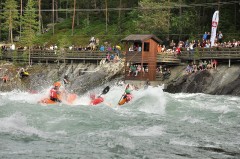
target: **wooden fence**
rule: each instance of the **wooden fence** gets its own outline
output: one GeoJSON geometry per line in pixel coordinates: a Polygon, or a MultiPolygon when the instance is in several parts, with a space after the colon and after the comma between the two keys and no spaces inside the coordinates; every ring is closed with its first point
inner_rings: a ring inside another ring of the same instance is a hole
{"type": "MultiPolygon", "coordinates": [[[[227,59],[240,60],[240,48],[225,48],[223,49],[196,49],[192,51],[183,50],[180,55],[175,55],[171,53],[165,53],[157,54],[157,62],[162,63],[167,63],[180,64],[181,62],[182,61],[187,60],[191,60],[196,59],[194,60],[215,59],[223,59],[221,60],[227,59]]],[[[99,51],[75,51],[67,50],[69,51],[51,50],[31,50],[31,55],[30,57],[32,61],[44,61],[49,60],[47,61],[64,60],[89,60],[98,61],[104,58],[106,58],[106,56],[108,52],[106,51],[103,52],[99,51]]],[[[25,51],[21,50],[13,51],[2,51],[0,55],[1,55],[1,59],[11,60],[15,60],[20,61],[24,60],[28,61],[28,50],[25,51]]],[[[126,58],[127,62],[139,63],[140,61],[140,64],[142,59],[141,54],[141,52],[132,52],[134,53],[126,54],[124,57],[126,58]]],[[[146,63],[150,61],[146,59],[144,59],[143,63],[146,63]]],[[[110,52],[111,55],[114,52],[110,52]]]]}

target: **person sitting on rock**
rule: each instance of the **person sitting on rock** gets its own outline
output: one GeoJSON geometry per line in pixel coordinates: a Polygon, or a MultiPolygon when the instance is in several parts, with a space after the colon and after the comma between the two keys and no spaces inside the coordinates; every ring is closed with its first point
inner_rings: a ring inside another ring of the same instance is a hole
{"type": "Polygon", "coordinates": [[[69,78],[67,74],[65,74],[63,79],[64,85],[68,85],[70,83],[69,78]]]}
{"type": "Polygon", "coordinates": [[[166,67],[163,72],[163,79],[168,79],[171,74],[171,72],[169,68],[167,69],[166,67]]]}
{"type": "Polygon", "coordinates": [[[7,75],[5,74],[2,78],[3,82],[6,83],[9,79],[7,75]]]}

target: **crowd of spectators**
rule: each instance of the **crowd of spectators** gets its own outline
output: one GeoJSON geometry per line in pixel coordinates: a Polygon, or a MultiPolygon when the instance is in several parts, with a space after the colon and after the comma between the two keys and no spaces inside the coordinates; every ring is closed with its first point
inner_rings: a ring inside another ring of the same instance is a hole
{"type": "MultiPolygon", "coordinates": [[[[105,51],[114,52],[118,53],[119,56],[121,49],[122,48],[118,45],[112,45],[111,43],[105,42],[102,44],[100,44],[99,39],[94,37],[91,37],[88,44],[84,46],[80,45],[69,45],[68,47],[62,48],[61,49],[76,51],[105,51]]],[[[2,51],[17,50],[25,50],[28,48],[25,46],[17,46],[16,48],[15,44],[3,44],[1,45],[1,49],[2,51]]],[[[45,44],[41,46],[39,45],[34,46],[31,48],[38,50],[36,49],[43,50],[57,50],[61,48],[56,44],[45,44]]]]}
{"type": "Polygon", "coordinates": [[[213,59],[215,60],[208,60],[210,61],[204,60],[205,61],[200,60],[198,64],[191,62],[191,63],[187,65],[186,69],[186,73],[188,74],[197,73],[195,72],[200,71],[212,69],[217,69],[217,60],[213,59]]]}
{"type": "Polygon", "coordinates": [[[140,75],[138,74],[142,72],[145,73],[143,74],[148,73],[149,69],[148,71],[148,66],[146,65],[147,66],[143,66],[139,64],[131,64],[128,68],[128,75],[126,76],[137,76],[140,75]]]}
{"type": "MultiPolygon", "coordinates": [[[[47,50],[54,51],[55,55],[57,50],[62,49],[69,51],[94,51],[107,52],[106,55],[106,61],[109,62],[117,62],[121,60],[121,47],[118,45],[112,45],[111,43],[107,42],[100,44],[99,39],[94,37],[91,37],[89,41],[89,44],[83,47],[82,45],[70,45],[69,47],[61,48],[56,44],[52,44],[48,45],[46,44],[42,46],[33,46],[33,49],[38,50],[47,50]]],[[[4,44],[1,46],[1,50],[2,52],[16,50],[27,50],[27,47],[24,47],[20,46],[16,47],[15,44],[4,44]]]]}
{"type": "MultiPolygon", "coordinates": [[[[191,40],[181,41],[181,40],[177,43],[172,40],[171,41],[169,45],[170,46],[161,45],[159,44],[157,48],[157,52],[159,53],[164,52],[169,53],[180,54],[181,52],[181,50],[186,50],[192,52],[192,54],[196,47],[197,48],[210,48],[211,46],[211,42],[210,40],[211,36],[210,32],[205,32],[202,36],[201,41],[200,39],[196,40],[191,40]]],[[[224,41],[224,37],[221,31],[219,31],[216,36],[215,40],[214,41],[214,45],[211,47],[223,48],[227,48],[240,47],[240,41],[235,39],[234,39],[231,41],[224,41]]]]}

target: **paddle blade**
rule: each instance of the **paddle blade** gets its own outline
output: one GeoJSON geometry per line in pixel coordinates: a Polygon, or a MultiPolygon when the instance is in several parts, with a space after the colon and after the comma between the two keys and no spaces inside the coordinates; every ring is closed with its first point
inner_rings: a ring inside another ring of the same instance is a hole
{"type": "Polygon", "coordinates": [[[103,89],[102,94],[104,94],[109,93],[107,92],[111,89],[110,88],[108,85],[105,89],[104,87],[104,91],[103,89]]]}

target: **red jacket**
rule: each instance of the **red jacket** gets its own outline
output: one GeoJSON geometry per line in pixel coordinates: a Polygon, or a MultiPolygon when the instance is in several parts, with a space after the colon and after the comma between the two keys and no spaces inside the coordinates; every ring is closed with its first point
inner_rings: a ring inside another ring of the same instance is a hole
{"type": "Polygon", "coordinates": [[[50,97],[55,99],[59,99],[58,98],[59,91],[53,88],[50,90],[50,97]]]}

